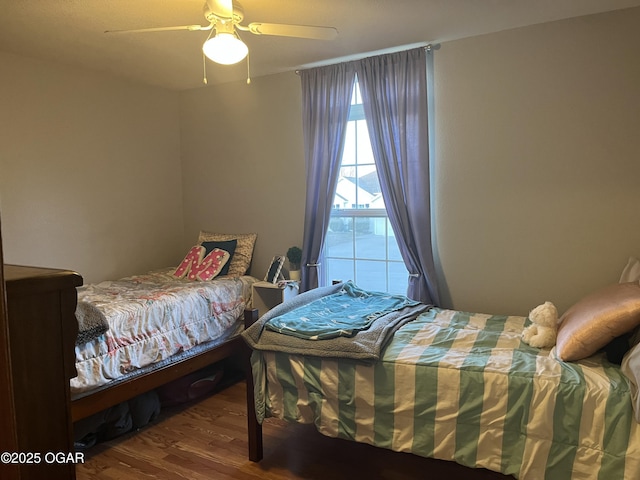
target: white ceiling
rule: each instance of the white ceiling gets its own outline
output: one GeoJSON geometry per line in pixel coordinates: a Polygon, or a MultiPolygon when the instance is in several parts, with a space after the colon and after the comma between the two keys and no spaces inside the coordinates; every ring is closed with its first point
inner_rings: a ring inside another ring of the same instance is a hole
{"type": "MultiPolygon", "coordinates": [[[[405,46],[441,42],[533,24],[640,5],[640,0],[240,0],[245,12],[244,24],[262,22],[333,26],[340,32],[333,42],[243,34],[243,40],[249,45],[251,77],[256,77],[405,46]]],[[[203,75],[201,46],[209,32],[178,31],[130,34],[104,34],[105,30],[126,29],[207,23],[202,13],[205,0],[0,0],[0,51],[88,68],[147,84],[178,90],[201,87],[203,75]]],[[[245,79],[247,74],[246,61],[230,67],[206,61],[209,84],[245,79]]]]}

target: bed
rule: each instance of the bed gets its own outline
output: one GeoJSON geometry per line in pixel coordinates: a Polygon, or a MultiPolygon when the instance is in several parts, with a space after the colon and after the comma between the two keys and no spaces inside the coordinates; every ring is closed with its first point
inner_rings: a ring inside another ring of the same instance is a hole
{"type": "MultiPolygon", "coordinates": [[[[629,355],[640,356],[640,346],[633,347],[625,355],[622,367],[608,361],[597,342],[596,351],[576,361],[561,361],[558,348],[541,349],[528,346],[522,339],[523,330],[532,322],[527,317],[480,314],[409,304],[394,308],[374,308],[375,316],[353,330],[337,336],[321,324],[333,314],[323,300],[344,294],[346,283],[309,291],[265,314],[241,335],[253,350],[251,360],[253,369],[252,392],[248,394],[250,460],[259,461],[262,457],[261,424],[264,418],[275,417],[293,422],[312,423],[322,434],[416,455],[454,461],[469,468],[469,479],[480,468],[523,479],[640,479],[640,425],[636,419],[637,379],[629,372],[629,355]],[[368,338],[360,335],[368,330],[376,331],[368,338]]],[[[634,298],[622,299],[624,322],[611,315],[611,301],[605,325],[624,323],[625,331],[640,324],[640,284],[634,283],[623,292],[634,298]]],[[[565,323],[582,323],[583,331],[603,337],[600,324],[584,323],[584,309],[576,309],[565,323]]],[[[586,298],[586,304],[593,312],[593,298],[586,298]]]]}
{"type": "Polygon", "coordinates": [[[75,349],[77,376],[70,381],[72,422],[77,422],[213,364],[232,357],[243,358],[245,346],[239,335],[243,328],[245,311],[251,302],[251,286],[257,279],[247,274],[250,266],[256,234],[232,235],[201,231],[197,245],[191,248],[180,265],[139,275],[79,287],[76,315],[80,327],[75,349]]]}

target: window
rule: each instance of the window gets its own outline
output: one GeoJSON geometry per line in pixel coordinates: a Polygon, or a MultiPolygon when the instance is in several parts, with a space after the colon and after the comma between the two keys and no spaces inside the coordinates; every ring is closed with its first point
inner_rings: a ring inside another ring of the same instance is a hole
{"type": "Polygon", "coordinates": [[[341,166],[328,229],[326,234],[321,264],[320,285],[328,285],[334,280],[352,280],[361,288],[392,293],[406,294],[408,285],[408,272],[401,257],[395,237],[388,218],[381,192],[364,113],[360,91],[356,82],[353,90],[345,143],[341,161],[341,166]]]}

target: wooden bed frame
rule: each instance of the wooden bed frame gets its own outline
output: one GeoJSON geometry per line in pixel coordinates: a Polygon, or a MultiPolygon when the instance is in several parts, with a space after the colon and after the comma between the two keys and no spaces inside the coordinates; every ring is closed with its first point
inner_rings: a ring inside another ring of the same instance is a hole
{"type": "MultiPolygon", "coordinates": [[[[251,349],[245,342],[246,360],[246,376],[247,390],[246,388],[247,408],[248,446],[248,455],[250,460],[257,463],[263,459],[263,443],[262,426],[257,420],[254,397],[253,393],[254,389],[254,384],[251,369],[250,359],[251,349]]],[[[506,476],[500,473],[484,469],[478,469],[457,465],[465,479],[472,480],[503,480],[513,479],[513,476],[506,476]]],[[[255,322],[258,318],[258,310],[249,310],[245,312],[245,328],[247,328],[255,322]]],[[[424,460],[434,463],[434,469],[432,473],[438,473],[439,460],[428,458],[424,460]]]]}
{"type": "MultiPolygon", "coordinates": [[[[263,446],[262,425],[258,422],[256,413],[254,395],[254,384],[252,370],[250,361],[251,349],[243,340],[244,345],[245,359],[246,392],[247,406],[248,453],[250,461],[259,462],[263,457],[263,446]]],[[[245,330],[258,320],[258,309],[244,311],[245,330]]]]}
{"type": "MultiPolygon", "coordinates": [[[[94,414],[144,393],[210,365],[235,356],[241,363],[243,370],[251,366],[248,362],[247,345],[239,335],[196,355],[165,366],[88,395],[71,401],[71,416],[73,422],[86,418],[94,414]]],[[[245,310],[244,320],[250,324],[257,320],[257,310],[245,310]]]]}

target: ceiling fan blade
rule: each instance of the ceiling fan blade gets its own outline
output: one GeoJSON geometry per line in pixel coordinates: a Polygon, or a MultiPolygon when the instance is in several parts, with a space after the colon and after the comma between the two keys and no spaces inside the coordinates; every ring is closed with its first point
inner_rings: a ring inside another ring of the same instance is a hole
{"type": "Polygon", "coordinates": [[[141,33],[152,32],[171,31],[186,30],[191,31],[210,30],[212,27],[212,25],[203,26],[199,25],[185,25],[181,26],[162,27],[150,28],[137,29],[119,30],[108,30],[103,33],[141,33]]]}
{"type": "Polygon", "coordinates": [[[259,35],[268,35],[294,37],[322,40],[332,40],[336,38],[338,34],[337,29],[333,27],[298,25],[277,24],[269,23],[250,23],[247,28],[251,33],[259,35]]]}
{"type": "Polygon", "coordinates": [[[233,20],[233,4],[232,0],[206,0],[206,6],[210,12],[214,14],[216,17],[227,20],[233,20]]]}

